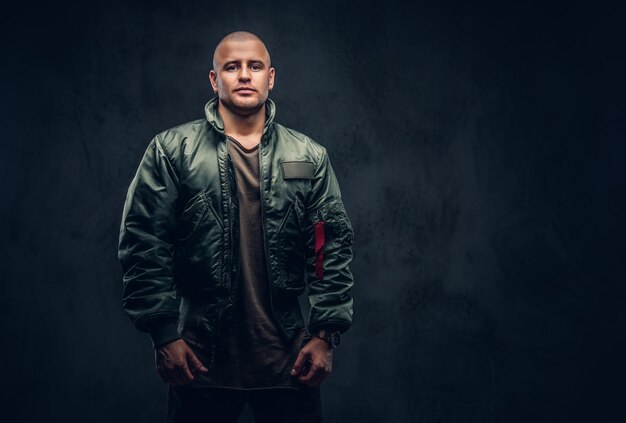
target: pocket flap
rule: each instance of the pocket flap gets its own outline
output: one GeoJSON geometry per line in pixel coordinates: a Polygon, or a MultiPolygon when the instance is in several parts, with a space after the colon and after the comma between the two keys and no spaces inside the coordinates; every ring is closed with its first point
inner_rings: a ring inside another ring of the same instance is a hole
{"type": "Polygon", "coordinates": [[[281,163],[283,171],[284,179],[314,179],[314,163],[307,161],[287,161],[281,163]]]}

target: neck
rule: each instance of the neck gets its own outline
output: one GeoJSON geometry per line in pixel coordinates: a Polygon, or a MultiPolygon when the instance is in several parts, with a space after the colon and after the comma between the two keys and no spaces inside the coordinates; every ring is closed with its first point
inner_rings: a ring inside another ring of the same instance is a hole
{"type": "Polygon", "coordinates": [[[265,124],[266,116],[266,109],[264,104],[255,112],[249,115],[242,115],[235,113],[222,104],[221,99],[218,104],[218,109],[224,124],[224,132],[236,138],[247,138],[261,136],[265,124]]]}

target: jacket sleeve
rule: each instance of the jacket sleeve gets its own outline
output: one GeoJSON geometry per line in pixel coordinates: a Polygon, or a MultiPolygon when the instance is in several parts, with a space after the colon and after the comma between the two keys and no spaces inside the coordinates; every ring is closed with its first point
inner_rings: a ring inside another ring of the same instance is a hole
{"type": "Polygon", "coordinates": [[[123,283],[122,302],[123,308],[137,329],[150,334],[155,348],[179,338],[178,328],[179,300],[176,296],[172,267],[173,258],[178,179],[157,136],[150,143],[144,155],[128,190],[123,212],[119,236],[118,255],[123,271],[123,283]]]}
{"type": "Polygon", "coordinates": [[[306,265],[307,271],[307,280],[309,288],[308,297],[310,308],[308,327],[310,333],[316,333],[321,329],[336,329],[343,333],[349,329],[352,323],[353,301],[350,292],[353,285],[353,277],[349,267],[352,257],[353,230],[341,199],[340,189],[326,151],[322,149],[321,157],[312,182],[312,188],[306,206],[306,221],[307,231],[306,235],[307,249],[306,265]]]}

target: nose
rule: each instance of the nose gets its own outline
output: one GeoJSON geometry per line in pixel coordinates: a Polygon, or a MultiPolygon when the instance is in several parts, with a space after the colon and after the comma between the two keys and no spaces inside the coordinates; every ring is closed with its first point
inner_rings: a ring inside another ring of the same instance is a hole
{"type": "Polygon", "coordinates": [[[242,66],[241,69],[239,76],[239,80],[247,81],[251,79],[249,71],[247,67],[246,66],[242,66]]]}

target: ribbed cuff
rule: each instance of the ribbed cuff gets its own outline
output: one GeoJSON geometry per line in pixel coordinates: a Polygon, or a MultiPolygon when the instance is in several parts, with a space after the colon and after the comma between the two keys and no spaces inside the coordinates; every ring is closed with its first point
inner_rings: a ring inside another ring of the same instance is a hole
{"type": "Polygon", "coordinates": [[[168,343],[182,338],[178,331],[178,323],[176,320],[168,321],[163,322],[159,325],[154,326],[150,331],[150,336],[153,343],[153,347],[156,349],[168,343]]]}
{"type": "Polygon", "coordinates": [[[328,333],[331,333],[338,330],[342,333],[346,331],[344,330],[345,326],[342,327],[341,325],[330,323],[317,323],[319,324],[311,325],[309,328],[309,333],[314,336],[318,334],[321,330],[325,330],[327,334],[328,333]]]}

